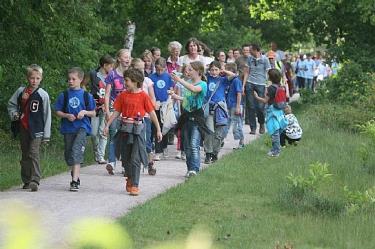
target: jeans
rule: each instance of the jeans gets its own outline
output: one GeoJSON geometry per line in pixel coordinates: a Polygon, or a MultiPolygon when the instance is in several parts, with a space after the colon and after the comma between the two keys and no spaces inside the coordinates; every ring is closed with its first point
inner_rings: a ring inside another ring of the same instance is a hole
{"type": "MultiPolygon", "coordinates": [[[[236,109],[235,107],[230,109],[229,116],[228,129],[229,131],[230,126],[233,125],[232,129],[234,140],[238,140],[242,141],[244,140],[243,127],[243,121],[242,114],[238,115],[236,113],[235,115],[236,109]]],[[[242,113],[242,109],[241,112],[242,113]]]]}
{"type": "Polygon", "coordinates": [[[40,147],[42,138],[32,138],[29,131],[25,130],[20,124],[20,142],[21,146],[22,156],[20,163],[21,165],[21,178],[24,183],[29,183],[33,181],[39,184],[41,176],[40,163],[40,147]]]}
{"type": "Polygon", "coordinates": [[[247,114],[249,115],[248,118],[251,130],[256,130],[257,125],[256,122],[256,117],[258,118],[258,122],[260,125],[264,125],[265,121],[265,104],[260,102],[256,100],[253,94],[253,91],[257,92],[258,96],[264,98],[265,96],[265,85],[259,85],[248,83],[245,86],[246,104],[247,114]]]}
{"type": "Polygon", "coordinates": [[[283,130],[279,129],[277,130],[271,135],[272,145],[271,152],[274,154],[279,154],[281,150],[280,139],[280,135],[282,131],[283,130]]]}
{"type": "Polygon", "coordinates": [[[144,118],[145,127],[146,131],[146,149],[147,153],[151,153],[152,151],[152,139],[151,141],[152,133],[152,128],[151,130],[152,124],[150,118],[144,118]]]}
{"type": "Polygon", "coordinates": [[[95,159],[97,161],[103,161],[105,156],[105,151],[107,143],[107,137],[103,135],[103,131],[105,126],[105,115],[103,112],[99,112],[98,116],[94,117],[91,118],[92,132],[92,142],[94,147],[95,159]]]}
{"type": "MultiPolygon", "coordinates": [[[[162,137],[162,141],[161,142],[157,142],[155,138],[155,153],[163,153],[164,149],[166,149],[168,145],[168,136],[167,134],[162,137]]],[[[160,110],[156,110],[155,112],[157,116],[159,123],[161,131],[163,129],[163,125],[161,121],[160,110]]],[[[156,137],[156,128],[153,126],[154,127],[153,132],[153,133],[156,137]]]]}
{"type": "Polygon", "coordinates": [[[116,163],[115,149],[116,147],[114,138],[118,130],[120,124],[120,120],[116,119],[111,123],[111,124],[109,128],[109,138],[108,147],[109,147],[108,151],[109,163],[113,163],[114,167],[116,163]]]}
{"type": "Polygon", "coordinates": [[[306,77],[305,81],[305,85],[307,90],[312,90],[313,86],[313,79],[307,79],[306,77]]]}
{"type": "Polygon", "coordinates": [[[189,171],[193,171],[198,172],[200,168],[200,147],[201,135],[199,131],[197,123],[194,122],[194,121],[188,120],[182,129],[184,140],[183,140],[186,157],[187,170],[189,171]]]}

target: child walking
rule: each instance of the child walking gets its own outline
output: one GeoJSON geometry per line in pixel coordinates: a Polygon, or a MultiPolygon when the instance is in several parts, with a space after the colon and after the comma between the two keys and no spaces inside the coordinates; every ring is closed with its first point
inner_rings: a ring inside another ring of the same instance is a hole
{"type": "Polygon", "coordinates": [[[173,81],[181,83],[185,87],[184,96],[182,97],[172,92],[171,93],[171,98],[182,101],[182,106],[184,111],[179,119],[177,128],[182,128],[184,148],[186,155],[187,172],[186,177],[190,177],[195,176],[200,169],[200,145],[202,133],[206,134],[211,132],[205,124],[205,120],[203,110],[203,105],[207,90],[207,83],[201,79],[204,79],[204,67],[203,63],[196,61],[187,65],[188,74],[191,79],[191,83],[182,79],[175,74],[172,74],[173,81]]]}
{"type": "MultiPolygon", "coordinates": [[[[229,87],[226,100],[229,113],[229,118],[227,131],[232,125],[232,130],[235,141],[238,141],[238,145],[232,149],[239,149],[244,147],[243,119],[242,116],[243,107],[242,100],[242,81],[236,76],[232,77],[232,79],[228,76],[227,80],[228,80],[229,87]]],[[[229,71],[233,73],[237,73],[237,65],[234,63],[227,63],[225,66],[226,71],[229,71]]]]}
{"type": "Polygon", "coordinates": [[[280,81],[281,83],[281,74],[279,70],[275,69],[269,69],[268,74],[269,80],[273,83],[267,88],[266,95],[264,98],[258,96],[256,91],[253,92],[255,98],[259,101],[265,104],[268,104],[266,112],[266,123],[267,131],[271,136],[272,142],[272,146],[271,150],[267,154],[268,156],[273,157],[279,157],[281,149],[280,140],[280,135],[285,128],[286,128],[287,122],[284,116],[283,108],[284,108],[285,107],[286,99],[285,89],[281,88],[280,81]],[[282,102],[284,103],[284,107],[280,108],[282,102]],[[284,94],[281,92],[284,91],[284,94]]]}
{"type": "Polygon", "coordinates": [[[27,77],[28,85],[17,89],[8,102],[8,112],[12,121],[16,121],[18,120],[20,128],[20,141],[22,156],[20,163],[21,165],[21,177],[23,184],[23,189],[29,189],[34,192],[38,191],[38,187],[40,183],[41,174],[40,165],[40,146],[42,142],[49,142],[51,131],[51,112],[49,94],[39,86],[43,77],[43,70],[40,66],[33,64],[27,67],[27,77]]]}
{"type": "Polygon", "coordinates": [[[107,162],[104,158],[106,149],[107,139],[103,134],[103,130],[105,125],[105,112],[104,108],[105,94],[105,79],[109,73],[113,70],[114,59],[109,55],[105,55],[100,58],[99,63],[99,67],[95,70],[90,71],[89,75],[90,77],[90,89],[93,96],[96,102],[96,116],[91,118],[92,132],[92,139],[94,150],[95,157],[95,161],[101,164],[106,164],[107,162]]]}
{"type": "Polygon", "coordinates": [[[124,77],[127,90],[121,93],[116,99],[114,103],[114,110],[103,132],[108,135],[109,125],[121,115],[122,115],[121,126],[117,135],[121,142],[121,154],[122,162],[125,167],[126,186],[126,190],[130,195],[135,196],[139,194],[139,181],[141,164],[148,165],[147,155],[145,143],[145,128],[143,118],[147,112],[156,128],[156,136],[159,143],[162,139],[162,134],[152,102],[150,98],[142,89],[144,78],[143,72],[134,68],[130,68],[124,72],[124,77]]]}
{"type": "Polygon", "coordinates": [[[95,106],[96,108],[95,101],[92,95],[83,90],[80,85],[84,77],[84,73],[80,67],[74,67],[68,70],[68,82],[69,88],[58,96],[55,106],[57,116],[61,117],[61,122],[60,131],[64,136],[64,152],[65,160],[68,166],[71,167],[71,172],[72,180],[70,183],[70,190],[75,192],[79,190],[80,182],[80,165],[83,161],[83,157],[87,140],[87,135],[90,135],[92,130],[91,128],[90,117],[94,117],[96,115],[95,106]]]}

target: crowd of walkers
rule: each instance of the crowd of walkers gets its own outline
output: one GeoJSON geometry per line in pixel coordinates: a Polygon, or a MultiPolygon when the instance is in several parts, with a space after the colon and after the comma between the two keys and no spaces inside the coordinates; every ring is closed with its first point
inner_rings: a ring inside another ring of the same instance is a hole
{"type": "MultiPolygon", "coordinates": [[[[304,88],[315,91],[320,81],[337,71],[337,64],[328,67],[319,53],[293,56],[278,49],[276,43],[272,41],[269,51],[264,51],[256,44],[245,44],[240,48],[234,48],[227,51],[218,50],[215,58],[206,44],[194,38],[190,38],[184,47],[177,41],[173,41],[168,44],[168,56],[162,57],[160,49],[155,47],[144,51],[139,58],[133,58],[129,49],[120,49],[114,58],[107,54],[100,58],[98,68],[85,74],[79,66],[69,69],[67,73],[68,88],[58,96],[53,109],[61,120],[60,131],[64,138],[64,154],[65,160],[71,171],[70,191],[78,191],[80,186],[80,170],[88,136],[92,139],[96,161],[104,166],[110,176],[120,171],[126,178],[126,190],[131,195],[139,195],[139,179],[142,166],[147,169],[148,174],[156,175],[156,161],[165,160],[172,156],[186,161],[187,169],[186,177],[196,176],[200,169],[200,149],[203,145],[205,156],[204,163],[209,164],[216,161],[230,129],[237,144],[234,149],[244,148],[244,125],[250,125],[250,134],[263,134],[266,130],[272,136],[272,147],[267,154],[272,157],[278,157],[282,148],[287,143],[296,145],[302,136],[302,130],[288,103],[288,99],[295,93],[304,88]],[[177,155],[168,154],[167,145],[176,143],[177,155]]],[[[41,143],[49,141],[51,126],[51,108],[48,93],[40,87],[43,76],[43,69],[34,63],[28,67],[26,76],[28,84],[17,89],[9,101],[8,110],[12,123],[13,133],[19,133],[22,153],[21,163],[21,175],[24,189],[38,190],[41,175],[39,153],[41,143]]]]}

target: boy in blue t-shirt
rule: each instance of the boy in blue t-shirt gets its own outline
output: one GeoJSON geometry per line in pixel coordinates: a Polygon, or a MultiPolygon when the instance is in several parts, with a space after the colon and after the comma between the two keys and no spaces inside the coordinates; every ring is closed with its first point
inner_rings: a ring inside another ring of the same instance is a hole
{"type": "MultiPolygon", "coordinates": [[[[161,121],[161,114],[160,110],[162,105],[166,104],[169,96],[168,93],[169,90],[172,91],[174,86],[173,81],[170,75],[166,71],[166,61],[162,56],[155,61],[155,72],[148,77],[153,81],[154,85],[153,84],[156,102],[155,110],[161,129],[163,129],[163,125],[161,121]]],[[[162,142],[155,142],[155,155],[154,160],[159,161],[162,153],[163,157],[167,159],[168,155],[167,149],[168,143],[168,136],[163,136],[162,142]]],[[[153,125],[153,133],[155,136],[155,128],[153,125]]]]}
{"type": "MultiPolygon", "coordinates": [[[[242,115],[243,108],[242,97],[242,81],[236,76],[231,79],[227,79],[229,84],[227,96],[227,105],[229,113],[228,130],[231,125],[233,125],[232,131],[233,131],[234,140],[239,140],[239,145],[233,149],[244,148],[243,120],[242,115]]],[[[237,65],[234,63],[227,63],[225,66],[226,71],[234,73],[238,72],[237,71],[237,65]]]]}
{"type": "Polygon", "coordinates": [[[55,106],[57,116],[62,117],[61,122],[60,131],[64,136],[64,154],[67,165],[71,167],[72,180],[70,184],[70,191],[78,191],[80,183],[79,177],[80,175],[80,165],[83,160],[83,156],[87,140],[86,136],[91,133],[91,124],[90,117],[94,117],[96,115],[95,108],[96,108],[95,101],[92,95],[81,89],[80,85],[84,77],[84,73],[81,68],[75,67],[68,70],[68,82],[69,88],[58,96],[55,106]]]}

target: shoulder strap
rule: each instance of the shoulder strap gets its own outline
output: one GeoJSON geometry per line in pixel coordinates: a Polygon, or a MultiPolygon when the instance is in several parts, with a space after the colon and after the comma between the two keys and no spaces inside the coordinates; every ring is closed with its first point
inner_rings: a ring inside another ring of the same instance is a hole
{"type": "Polygon", "coordinates": [[[68,103],[68,90],[65,90],[63,93],[64,99],[63,108],[63,112],[66,113],[68,112],[68,107],[67,109],[68,103]]]}
{"type": "Polygon", "coordinates": [[[89,95],[87,91],[84,91],[84,99],[85,107],[86,111],[89,105],[89,95]]]}

